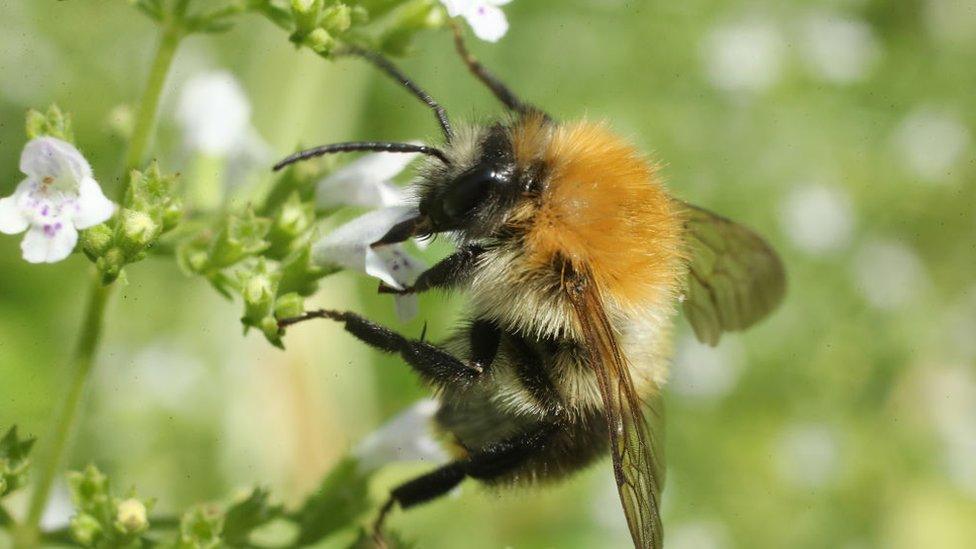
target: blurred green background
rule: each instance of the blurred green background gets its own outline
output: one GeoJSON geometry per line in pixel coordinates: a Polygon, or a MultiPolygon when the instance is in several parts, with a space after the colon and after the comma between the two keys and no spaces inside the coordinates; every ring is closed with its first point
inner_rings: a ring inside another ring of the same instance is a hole
{"type": "MultiPolygon", "coordinates": [[[[971,548],[976,538],[976,160],[976,10],[970,0],[717,1],[517,0],[505,8],[512,28],[499,44],[471,44],[476,53],[524,96],[560,118],[602,119],[660,160],[673,194],[759,228],[783,255],[791,278],[787,302],[773,317],[743,336],[727,336],[716,350],[697,345],[682,320],[668,398],[665,515],[668,548],[971,548]]],[[[157,511],[181,511],[193,502],[223,499],[254,484],[268,485],[284,502],[298,501],[348,449],[383,420],[425,394],[406,367],[355,342],[332,325],[307,325],[289,332],[287,353],[273,349],[256,333],[241,337],[240,305],[223,300],[199,279],[186,278],[171,261],[151,260],[136,264],[110,306],[104,344],[69,465],[97,464],[123,486],[158,498],[157,511]]],[[[0,3],[0,196],[16,187],[25,111],[55,102],[74,115],[77,141],[106,188],[114,186],[124,147],[116,132],[141,90],[156,37],[151,24],[121,2],[8,0],[0,3]]],[[[281,30],[250,16],[225,35],[186,40],[169,77],[155,150],[167,170],[187,169],[188,159],[172,109],[181,84],[198,73],[228,69],[242,82],[253,107],[253,125],[275,158],[303,144],[359,139],[418,139],[438,134],[428,112],[388,81],[357,61],[328,62],[291,48],[281,30]]],[[[392,518],[391,525],[424,548],[626,547],[629,543],[606,462],[556,488],[497,493],[466,483],[459,495],[392,518]]],[[[0,236],[0,429],[14,423],[40,437],[66,380],[65,365],[80,318],[90,265],[80,256],[56,265],[31,266],[20,260],[17,236],[0,236]]],[[[488,121],[502,112],[459,64],[446,31],[424,34],[402,65],[457,117],[488,121]]],[[[376,295],[374,281],[342,273],[326,281],[315,303],[356,310],[397,327],[388,298],[376,295]]],[[[433,336],[446,334],[464,303],[463,297],[424,296],[419,319],[398,328],[417,335],[426,321],[433,336]]],[[[424,468],[405,465],[383,473],[376,494],[424,468]]],[[[64,486],[56,487],[51,521],[69,504],[64,486]]],[[[441,242],[424,253],[432,262],[449,251],[441,242]]]]}

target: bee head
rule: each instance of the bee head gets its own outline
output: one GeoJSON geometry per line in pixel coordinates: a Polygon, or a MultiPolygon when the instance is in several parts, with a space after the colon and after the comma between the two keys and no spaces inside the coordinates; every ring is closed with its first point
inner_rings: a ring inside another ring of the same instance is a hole
{"type": "Polygon", "coordinates": [[[421,180],[419,198],[419,212],[428,220],[430,232],[456,231],[469,238],[476,238],[491,233],[503,220],[507,211],[522,193],[508,129],[500,123],[487,128],[475,129],[455,142],[446,152],[453,159],[449,165],[430,163],[421,180]]]}

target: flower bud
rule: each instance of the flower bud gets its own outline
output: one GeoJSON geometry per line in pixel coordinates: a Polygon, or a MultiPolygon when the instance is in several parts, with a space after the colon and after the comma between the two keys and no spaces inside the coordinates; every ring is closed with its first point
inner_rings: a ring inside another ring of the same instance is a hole
{"type": "Polygon", "coordinates": [[[96,518],[86,513],[80,513],[71,519],[69,525],[72,536],[75,540],[83,546],[91,546],[102,531],[102,527],[96,518]]]}
{"type": "Polygon", "coordinates": [[[112,244],[113,238],[113,231],[105,224],[99,224],[82,232],[80,237],[82,248],[88,257],[94,261],[105,253],[112,244]]]}
{"type": "Polygon", "coordinates": [[[293,292],[280,296],[275,303],[275,316],[280,319],[293,317],[301,315],[304,311],[304,298],[297,293],[293,292]]]}
{"type": "Polygon", "coordinates": [[[311,12],[314,6],[320,0],[291,0],[291,4],[292,10],[295,14],[303,15],[307,14],[311,12]]]}
{"type": "Polygon", "coordinates": [[[257,274],[248,279],[242,290],[242,295],[247,305],[251,306],[260,307],[270,305],[271,300],[274,296],[274,285],[271,277],[263,274],[257,274]]]}
{"type": "Polygon", "coordinates": [[[131,498],[120,502],[117,507],[116,521],[124,530],[127,534],[135,534],[143,531],[148,528],[148,524],[147,511],[145,505],[137,499],[131,498]]]}
{"type": "Polygon", "coordinates": [[[161,231],[160,225],[155,222],[150,215],[144,212],[127,209],[121,211],[122,237],[122,243],[132,250],[139,250],[151,245],[161,231]]]}
{"type": "Polygon", "coordinates": [[[324,10],[322,20],[322,26],[334,33],[341,33],[346,31],[351,27],[352,21],[352,16],[350,7],[342,3],[330,6],[324,10]]]}
{"type": "Polygon", "coordinates": [[[335,39],[323,28],[319,27],[314,29],[307,37],[307,43],[316,53],[327,53],[331,50],[335,43],[335,39]]]}

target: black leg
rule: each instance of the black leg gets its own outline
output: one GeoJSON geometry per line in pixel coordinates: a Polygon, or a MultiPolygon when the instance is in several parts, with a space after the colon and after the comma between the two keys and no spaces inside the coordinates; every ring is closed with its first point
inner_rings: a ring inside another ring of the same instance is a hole
{"type": "Polygon", "coordinates": [[[543,445],[556,428],[551,425],[544,425],[535,429],[500,442],[491,444],[479,450],[472,452],[468,458],[452,462],[419,477],[400,485],[391,491],[390,500],[382,507],[374,526],[374,536],[378,539],[382,538],[381,532],[384,519],[396,504],[405,509],[430,501],[444,495],[456,487],[467,477],[482,480],[491,480],[508,472],[520,465],[543,445]]]}
{"type": "MultiPolygon", "coordinates": [[[[306,313],[302,316],[279,321],[279,326],[283,328],[302,321],[314,318],[324,318],[342,322],[346,330],[360,340],[373,347],[382,351],[400,354],[407,363],[425,380],[432,383],[445,385],[471,382],[482,374],[484,365],[474,362],[469,364],[460,360],[441,348],[423,341],[408,339],[396,332],[353,313],[324,310],[319,310],[306,313]]],[[[489,353],[484,350],[482,358],[489,353]]]]}
{"type": "Polygon", "coordinates": [[[444,289],[457,287],[468,280],[477,262],[479,256],[486,250],[480,246],[472,245],[464,248],[445,258],[427,270],[420,274],[412,286],[399,290],[381,283],[379,291],[383,293],[405,294],[414,293],[419,293],[435,288],[444,289]]]}
{"type": "Polygon", "coordinates": [[[487,371],[493,362],[496,356],[500,345],[501,337],[501,330],[494,322],[487,320],[480,319],[473,322],[469,330],[469,339],[471,351],[471,364],[483,371],[487,371]]]}

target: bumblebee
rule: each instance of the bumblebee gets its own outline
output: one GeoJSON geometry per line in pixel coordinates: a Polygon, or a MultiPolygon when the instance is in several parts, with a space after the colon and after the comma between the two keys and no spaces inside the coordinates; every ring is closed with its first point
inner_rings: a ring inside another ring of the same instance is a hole
{"type": "Polygon", "coordinates": [[[457,251],[421,274],[412,286],[401,290],[380,286],[383,292],[463,291],[470,297],[470,316],[454,334],[438,344],[411,339],[350,312],[319,310],[281,321],[281,328],[312,317],[340,322],[350,334],[374,348],[399,355],[439,397],[436,425],[456,443],[455,460],[393,489],[374,525],[379,540],[384,517],[396,506],[407,509],[446,494],[468,477],[489,485],[540,483],[561,479],[610,453],[621,503],[636,548],[662,547],[660,508],[664,466],[661,444],[661,390],[666,378],[673,318],[680,303],[699,340],[714,346],[724,332],[746,329],[770,313],[785,295],[785,273],[781,262],[768,244],[750,229],[669,195],[655,164],[601,123],[558,120],[519,98],[469,53],[455,25],[455,46],[466,66],[511,113],[507,119],[485,126],[454,126],[443,108],[387,59],[370,51],[350,47],[345,53],[366,59],[405,87],[432,110],[445,136],[441,146],[383,142],[338,143],[306,150],[284,159],[275,168],[324,154],[359,151],[420,152],[427,156],[416,183],[417,215],[393,227],[374,247],[438,233],[450,233],[457,240],[457,251]]]}

